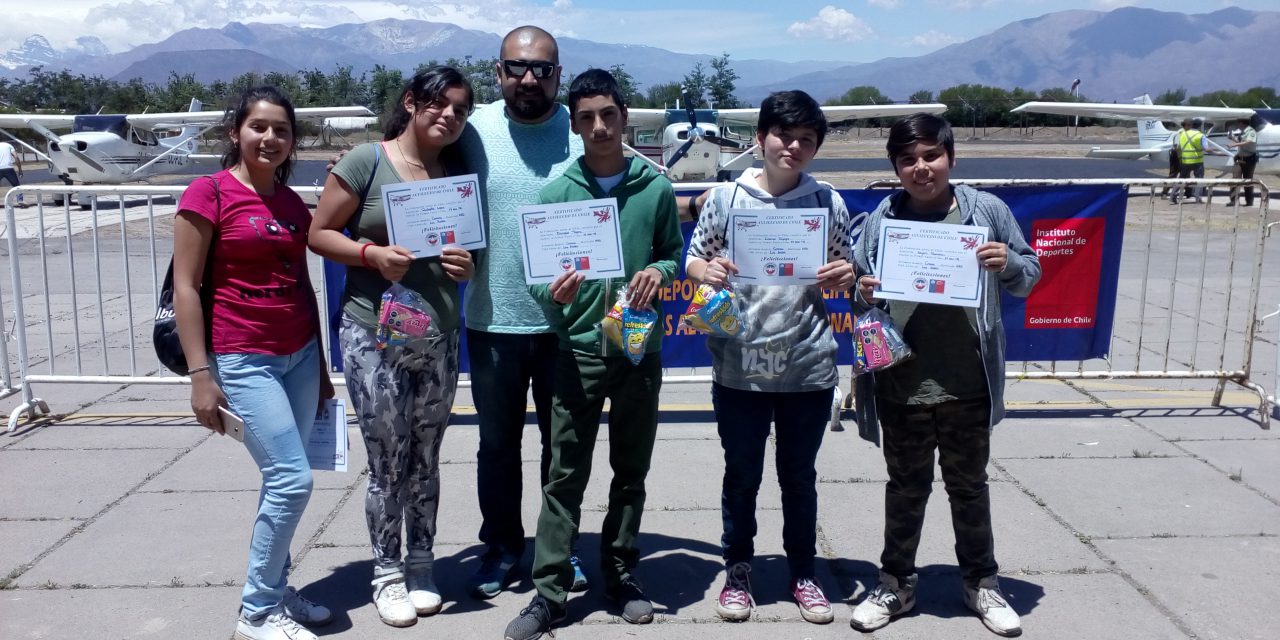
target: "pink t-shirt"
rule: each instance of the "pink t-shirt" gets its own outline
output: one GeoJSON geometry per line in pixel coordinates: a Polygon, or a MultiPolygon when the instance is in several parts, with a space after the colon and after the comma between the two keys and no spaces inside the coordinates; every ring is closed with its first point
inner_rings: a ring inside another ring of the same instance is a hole
{"type": "Polygon", "coordinates": [[[182,195],[178,209],[194,213],[214,223],[215,238],[211,247],[213,260],[210,271],[210,283],[213,289],[211,311],[212,351],[216,353],[251,353],[285,355],[297,352],[318,334],[306,263],[307,235],[312,216],[299,196],[287,186],[277,184],[274,196],[262,196],[244,185],[226,170],[211,176],[219,183],[221,210],[210,178],[195,179],[182,195]]]}

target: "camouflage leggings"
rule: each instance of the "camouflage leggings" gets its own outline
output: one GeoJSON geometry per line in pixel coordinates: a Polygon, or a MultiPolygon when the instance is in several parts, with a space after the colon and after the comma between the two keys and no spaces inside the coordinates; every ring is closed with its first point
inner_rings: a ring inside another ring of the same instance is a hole
{"type": "Polygon", "coordinates": [[[881,563],[883,572],[903,578],[916,572],[915,562],[927,504],[932,487],[935,449],[939,452],[939,463],[949,500],[956,542],[955,551],[962,576],[970,585],[999,572],[995,559],[987,472],[990,437],[990,405],[987,397],[974,400],[956,400],[933,405],[903,405],[881,400],[876,403],[883,429],[883,449],[889,476],[885,494],[886,523],[881,563]]]}
{"type": "Polygon", "coordinates": [[[343,315],[340,337],[344,358],[344,373],[354,412],[358,419],[368,454],[369,477],[365,508],[375,562],[378,576],[401,571],[401,529],[403,520],[407,534],[408,563],[431,563],[439,493],[439,451],[456,392],[458,373],[459,332],[455,329],[428,343],[375,350],[374,331],[343,315]]]}

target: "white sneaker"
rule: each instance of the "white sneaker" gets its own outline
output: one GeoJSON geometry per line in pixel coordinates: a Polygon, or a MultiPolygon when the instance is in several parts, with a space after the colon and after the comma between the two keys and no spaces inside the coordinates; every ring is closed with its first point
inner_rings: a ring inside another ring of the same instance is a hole
{"type": "Polygon", "coordinates": [[[303,596],[293,587],[289,585],[284,594],[282,605],[287,615],[296,622],[308,626],[323,626],[333,621],[333,613],[326,607],[313,602],[303,596]]]}
{"type": "Polygon", "coordinates": [[[239,618],[233,640],[318,640],[316,636],[296,622],[285,613],[283,607],[277,607],[267,615],[255,621],[247,620],[242,613],[239,618]]]}
{"type": "Polygon", "coordinates": [[[407,627],[417,623],[417,613],[409,598],[406,588],[404,577],[398,573],[376,578],[372,581],[373,589],[373,600],[382,621],[388,625],[398,627],[407,627]]]}
{"type": "Polygon", "coordinates": [[[887,625],[893,618],[906,613],[915,606],[915,592],[919,577],[915,573],[903,580],[880,571],[880,582],[854,610],[850,622],[851,627],[860,631],[871,631],[887,625]]]}
{"type": "Polygon", "coordinates": [[[980,580],[976,589],[966,585],[964,591],[964,599],[966,606],[977,613],[986,627],[1000,636],[1009,637],[1019,636],[1022,632],[1019,616],[1007,602],[1003,596],[996,576],[990,576],[980,580]]]}
{"type": "Polygon", "coordinates": [[[408,596],[418,615],[432,615],[439,612],[442,606],[442,599],[433,578],[433,572],[431,564],[420,567],[408,567],[406,581],[408,596]]]}

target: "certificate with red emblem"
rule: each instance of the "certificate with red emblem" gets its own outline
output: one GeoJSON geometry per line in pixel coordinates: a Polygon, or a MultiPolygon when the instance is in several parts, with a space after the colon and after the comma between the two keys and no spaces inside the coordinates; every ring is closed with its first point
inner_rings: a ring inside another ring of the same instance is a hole
{"type": "Polygon", "coordinates": [[[626,276],[623,262],[617,202],[615,198],[519,207],[518,212],[519,227],[522,246],[526,284],[541,284],[553,282],[563,272],[574,270],[585,275],[586,279],[621,278],[626,276]]]}
{"type": "Polygon", "coordinates": [[[985,279],[977,258],[977,250],[988,238],[988,228],[953,224],[885,219],[880,227],[879,248],[874,270],[881,283],[875,297],[880,298],[970,307],[978,307],[981,298],[985,279]]]}
{"type": "Polygon", "coordinates": [[[469,250],[485,248],[486,240],[478,178],[474,173],[460,176],[387,185],[382,188],[382,195],[390,243],[406,247],[418,258],[438,256],[445,245],[453,245],[469,250]]]}
{"type": "Polygon", "coordinates": [[[733,281],[755,285],[811,285],[817,283],[817,270],[827,262],[828,224],[828,210],[823,208],[799,208],[795,209],[731,209],[728,216],[727,241],[730,254],[729,259],[740,269],[733,281]]]}

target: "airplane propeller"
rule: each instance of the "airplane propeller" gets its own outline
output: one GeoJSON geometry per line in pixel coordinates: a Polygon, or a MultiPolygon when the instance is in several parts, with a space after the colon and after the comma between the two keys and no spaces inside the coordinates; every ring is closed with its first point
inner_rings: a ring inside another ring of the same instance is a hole
{"type": "Polygon", "coordinates": [[[105,168],[99,163],[85,154],[82,150],[76,148],[75,144],[65,144],[62,139],[46,127],[39,123],[34,121],[28,121],[27,125],[52,143],[58,145],[58,148],[65,151],[78,158],[94,169],[100,172],[104,172],[105,168]]]}
{"type": "Polygon", "coordinates": [[[667,161],[666,165],[669,170],[678,161],[687,155],[690,148],[700,140],[705,140],[721,146],[729,146],[740,150],[747,147],[739,142],[708,133],[698,126],[694,102],[688,92],[682,92],[684,96],[686,114],[690,125],[687,131],[687,140],[667,161]]]}

